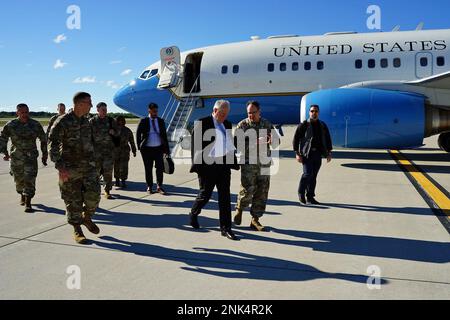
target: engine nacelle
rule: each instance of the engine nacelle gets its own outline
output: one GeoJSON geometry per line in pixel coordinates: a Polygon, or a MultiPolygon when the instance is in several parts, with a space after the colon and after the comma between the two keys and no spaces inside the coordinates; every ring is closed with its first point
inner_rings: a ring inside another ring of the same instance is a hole
{"type": "Polygon", "coordinates": [[[320,108],[320,119],[326,122],[330,130],[334,146],[353,148],[404,148],[422,146],[425,133],[426,120],[425,115],[425,96],[413,93],[374,89],[354,88],[342,88],[317,91],[304,96],[301,103],[301,120],[303,121],[309,117],[309,105],[318,104],[320,108]]]}

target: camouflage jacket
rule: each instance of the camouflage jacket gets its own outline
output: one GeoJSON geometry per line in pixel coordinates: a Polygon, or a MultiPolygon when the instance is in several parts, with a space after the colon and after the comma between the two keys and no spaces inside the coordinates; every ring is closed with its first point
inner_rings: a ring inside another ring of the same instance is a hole
{"type": "Polygon", "coordinates": [[[46,132],[47,139],[48,139],[51,129],[53,125],[56,120],[60,115],[58,114],[56,115],[55,115],[50,118],[48,126],[46,132]]]}
{"type": "Polygon", "coordinates": [[[134,141],[134,137],[132,131],[126,126],[120,129],[119,130],[120,142],[120,146],[115,148],[118,149],[122,152],[130,152],[130,149],[135,155],[136,151],[136,145],[134,141]],[[131,145],[131,150],[130,148],[131,145]]]}
{"type": "Polygon", "coordinates": [[[92,127],[93,133],[94,147],[97,155],[112,155],[114,150],[115,146],[109,133],[110,129],[114,129],[116,138],[119,135],[117,127],[116,122],[113,118],[108,116],[101,120],[98,115],[96,115],[88,120],[92,127]]]}
{"type": "Polygon", "coordinates": [[[38,157],[38,152],[35,139],[40,138],[42,157],[48,157],[47,146],[47,141],[45,133],[42,126],[37,120],[29,119],[27,123],[20,122],[19,119],[15,119],[8,122],[3,129],[0,135],[0,153],[8,155],[7,145],[10,137],[11,139],[11,158],[38,157]]]}
{"type": "Polygon", "coordinates": [[[85,116],[78,118],[72,110],[70,112],[58,118],[55,122],[50,132],[49,140],[50,142],[50,159],[54,162],[57,169],[66,168],[64,169],[92,168],[96,168],[92,128],[88,120],[85,116]]]}
{"type": "Polygon", "coordinates": [[[254,164],[271,166],[271,161],[270,156],[271,156],[269,143],[266,143],[262,149],[263,144],[258,143],[258,138],[271,135],[271,130],[273,127],[270,121],[263,118],[262,117],[258,123],[252,122],[247,118],[238,123],[235,134],[236,144],[239,153],[241,153],[241,157],[240,164],[254,164]],[[248,131],[250,130],[254,130],[254,132],[248,131]],[[245,135],[245,139],[243,139],[244,133],[245,135]]]}

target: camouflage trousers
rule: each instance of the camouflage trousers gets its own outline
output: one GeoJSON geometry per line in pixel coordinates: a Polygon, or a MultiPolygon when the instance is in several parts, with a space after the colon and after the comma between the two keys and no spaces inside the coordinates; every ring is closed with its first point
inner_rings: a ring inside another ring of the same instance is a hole
{"type": "Polygon", "coordinates": [[[242,210],[251,205],[251,215],[258,218],[263,216],[266,209],[266,202],[267,202],[270,184],[270,175],[261,175],[261,166],[257,165],[241,165],[241,186],[236,207],[237,208],[242,210]]]}
{"type": "Polygon", "coordinates": [[[98,176],[95,170],[84,171],[78,170],[71,170],[69,176],[69,180],[65,182],[59,181],[61,196],[65,203],[68,223],[73,225],[82,223],[82,213],[84,212],[88,215],[92,216],[97,208],[100,201],[100,185],[98,176]]]}
{"type": "Polygon", "coordinates": [[[13,156],[10,163],[10,172],[14,179],[16,186],[16,191],[20,194],[29,197],[34,197],[35,193],[36,180],[38,169],[37,157],[30,157],[22,159],[16,159],[15,160],[13,156]]]}
{"type": "Polygon", "coordinates": [[[130,154],[129,151],[121,151],[123,152],[116,151],[114,157],[114,175],[115,179],[126,180],[128,179],[128,167],[130,158],[130,154]]]}
{"type": "Polygon", "coordinates": [[[113,174],[114,158],[114,154],[110,153],[112,154],[105,154],[99,155],[99,156],[96,161],[97,171],[98,176],[103,176],[104,183],[105,185],[104,190],[109,192],[112,188],[112,178],[113,174]]]}

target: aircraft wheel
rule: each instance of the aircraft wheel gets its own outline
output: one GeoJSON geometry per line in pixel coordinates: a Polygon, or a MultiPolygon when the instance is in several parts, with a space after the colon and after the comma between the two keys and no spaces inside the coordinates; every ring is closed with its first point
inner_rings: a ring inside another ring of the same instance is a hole
{"type": "Polygon", "coordinates": [[[438,144],[442,151],[450,152],[450,132],[446,132],[439,135],[438,142],[438,144]]]}

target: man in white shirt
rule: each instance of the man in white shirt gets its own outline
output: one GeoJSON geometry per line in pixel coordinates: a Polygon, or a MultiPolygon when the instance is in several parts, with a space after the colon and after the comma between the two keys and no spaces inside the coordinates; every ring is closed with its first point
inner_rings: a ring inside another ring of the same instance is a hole
{"type": "Polygon", "coordinates": [[[190,212],[190,224],[195,229],[201,228],[198,222],[198,216],[203,208],[208,202],[215,187],[217,187],[219,199],[219,211],[221,235],[232,240],[238,240],[231,229],[231,198],[230,193],[231,169],[239,170],[239,166],[237,163],[231,130],[231,123],[226,120],[230,110],[230,105],[228,101],[224,100],[218,100],[214,106],[212,115],[208,117],[200,119],[195,123],[192,135],[192,148],[191,152],[192,164],[190,172],[197,172],[199,183],[199,192],[190,212]]]}

